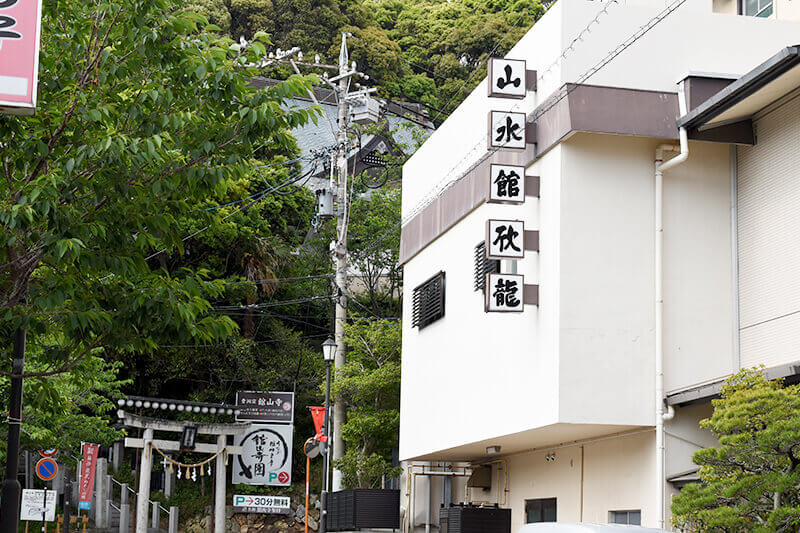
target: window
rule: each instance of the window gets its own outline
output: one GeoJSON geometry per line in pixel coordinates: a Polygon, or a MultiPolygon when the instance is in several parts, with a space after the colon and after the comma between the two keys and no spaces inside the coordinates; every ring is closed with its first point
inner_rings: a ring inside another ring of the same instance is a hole
{"type": "Polygon", "coordinates": [[[556,522],[557,518],[557,509],[556,498],[547,498],[543,499],[526,500],[525,507],[526,523],[556,522]]]}
{"type": "Polygon", "coordinates": [[[761,17],[763,18],[770,17],[773,13],[773,0],[744,0],[743,3],[742,8],[744,12],[743,14],[747,16],[761,17]]]}
{"type": "Polygon", "coordinates": [[[445,273],[441,271],[425,282],[418,286],[413,291],[412,308],[412,327],[417,327],[421,330],[445,315],[445,273]]]}
{"type": "Polygon", "coordinates": [[[499,272],[500,261],[496,260],[491,260],[486,257],[486,252],[485,241],[481,241],[475,248],[474,253],[474,291],[485,291],[486,274],[499,272]]]}
{"type": "Polygon", "coordinates": [[[616,524],[641,525],[641,510],[632,510],[628,511],[609,511],[609,523],[616,524]]]}

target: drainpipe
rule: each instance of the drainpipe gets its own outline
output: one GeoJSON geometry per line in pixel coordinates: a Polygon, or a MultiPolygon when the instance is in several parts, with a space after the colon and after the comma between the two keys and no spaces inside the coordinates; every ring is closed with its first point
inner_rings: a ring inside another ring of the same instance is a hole
{"type": "MultiPolygon", "coordinates": [[[[689,155],[688,134],[685,128],[680,128],[679,132],[680,146],[670,145],[658,145],[655,155],[655,251],[654,255],[655,281],[654,293],[655,299],[655,397],[656,469],[658,528],[665,528],[665,492],[664,481],[665,477],[664,390],[663,353],[663,178],[662,173],[686,161],[689,155]],[[678,155],[665,162],[664,152],[679,152],[678,155]]],[[[686,103],[683,82],[680,82],[678,91],[679,111],[681,116],[686,114],[686,103]]]]}

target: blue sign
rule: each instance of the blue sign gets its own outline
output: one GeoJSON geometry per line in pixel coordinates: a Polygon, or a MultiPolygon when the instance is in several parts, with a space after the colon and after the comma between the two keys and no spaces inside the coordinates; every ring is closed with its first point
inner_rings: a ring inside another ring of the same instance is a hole
{"type": "Polygon", "coordinates": [[[58,467],[56,462],[51,458],[46,457],[38,461],[35,468],[36,473],[39,478],[44,481],[52,480],[56,475],[58,471],[58,467]]]}
{"type": "Polygon", "coordinates": [[[89,501],[83,502],[85,501],[80,501],[78,507],[79,509],[84,510],[90,510],[91,508],[91,502],[89,501]]]}

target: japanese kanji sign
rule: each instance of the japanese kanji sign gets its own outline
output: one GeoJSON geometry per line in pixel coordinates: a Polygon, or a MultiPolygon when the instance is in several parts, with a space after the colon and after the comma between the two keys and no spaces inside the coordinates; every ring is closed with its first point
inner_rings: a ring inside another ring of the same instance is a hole
{"type": "Polygon", "coordinates": [[[489,148],[522,149],[526,148],[526,117],[525,113],[498,111],[490,111],[489,118],[489,130],[488,134],[489,148]]]}
{"type": "Polygon", "coordinates": [[[44,513],[46,521],[54,521],[56,512],[57,494],[56,490],[47,490],[45,495],[45,490],[33,489],[23,489],[21,499],[20,520],[27,521],[41,521],[44,513]]]}
{"type": "Polygon", "coordinates": [[[41,0],[0,0],[0,112],[21,115],[33,115],[35,111],[38,75],[38,64],[41,18],[41,0]]]}
{"type": "Polygon", "coordinates": [[[491,164],[489,173],[490,181],[490,192],[489,201],[493,203],[524,203],[526,194],[525,187],[525,166],[491,164]]]}
{"type": "Polygon", "coordinates": [[[246,391],[238,391],[236,397],[236,402],[239,412],[236,416],[236,421],[278,422],[293,423],[294,403],[294,394],[290,392],[246,391]]]}
{"type": "Polygon", "coordinates": [[[79,488],[79,495],[78,500],[80,509],[89,509],[91,504],[95,473],[99,449],[99,445],[84,443],[82,449],[82,459],[80,467],[79,488]]]}
{"type": "Polygon", "coordinates": [[[232,482],[254,485],[288,486],[291,482],[292,446],[293,426],[277,424],[254,424],[248,433],[236,436],[235,445],[242,447],[242,453],[235,458],[232,477],[232,482]]]}
{"type": "Polygon", "coordinates": [[[233,495],[233,505],[235,513],[254,513],[277,514],[291,514],[291,505],[290,497],[259,495],[233,495]]]}
{"type": "Polygon", "coordinates": [[[526,62],[523,60],[513,60],[498,58],[491,58],[489,62],[488,71],[488,85],[490,97],[518,98],[519,99],[524,98],[527,90],[526,67],[526,62]]]}
{"type": "Polygon", "coordinates": [[[524,275],[510,274],[491,273],[487,275],[485,297],[485,312],[519,312],[523,311],[524,299],[524,275]]]}
{"type": "Polygon", "coordinates": [[[487,223],[486,250],[488,259],[520,259],[524,257],[525,246],[524,245],[524,222],[519,220],[502,220],[490,219],[487,223]]]}

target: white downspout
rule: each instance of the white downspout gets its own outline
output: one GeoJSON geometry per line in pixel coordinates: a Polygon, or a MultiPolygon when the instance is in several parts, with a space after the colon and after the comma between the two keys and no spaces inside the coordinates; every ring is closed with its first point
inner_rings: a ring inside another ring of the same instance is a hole
{"type": "MultiPolygon", "coordinates": [[[[656,495],[657,499],[658,527],[665,528],[665,444],[664,423],[665,419],[664,404],[663,339],[663,178],[662,173],[671,168],[686,161],[689,155],[688,134],[685,128],[680,128],[679,133],[680,146],[670,145],[659,145],[656,150],[655,160],[655,235],[654,270],[655,285],[654,290],[655,310],[655,399],[656,463],[656,495]],[[680,154],[665,162],[663,158],[665,152],[679,152],[680,154]]],[[[687,113],[683,82],[680,82],[678,92],[679,110],[681,117],[687,113]]],[[[671,411],[667,416],[671,418],[675,412],[671,411]]]]}

